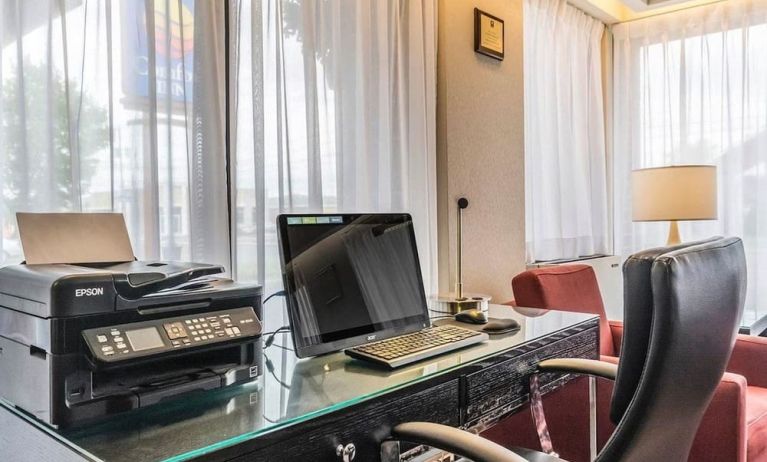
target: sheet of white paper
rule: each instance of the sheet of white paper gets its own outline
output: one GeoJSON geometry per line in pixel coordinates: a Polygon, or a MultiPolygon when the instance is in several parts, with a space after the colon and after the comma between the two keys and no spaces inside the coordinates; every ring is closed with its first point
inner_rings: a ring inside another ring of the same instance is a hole
{"type": "Polygon", "coordinates": [[[76,263],[101,263],[134,261],[134,256],[123,215],[118,213],[20,213],[16,214],[20,238],[27,264],[76,263]]]}

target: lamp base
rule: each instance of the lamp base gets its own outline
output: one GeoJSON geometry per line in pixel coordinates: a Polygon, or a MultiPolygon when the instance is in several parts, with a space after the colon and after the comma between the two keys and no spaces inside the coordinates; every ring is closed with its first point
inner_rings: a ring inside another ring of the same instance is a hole
{"type": "Polygon", "coordinates": [[[667,246],[677,245],[681,243],[680,232],[679,234],[678,224],[676,220],[672,220],[670,223],[668,236],[667,241],[667,246]]]}
{"type": "Polygon", "coordinates": [[[456,314],[461,311],[472,309],[488,312],[489,306],[490,296],[482,294],[471,294],[465,293],[463,297],[456,297],[456,294],[451,293],[449,294],[441,294],[436,297],[436,311],[444,312],[450,314],[456,314]]]}

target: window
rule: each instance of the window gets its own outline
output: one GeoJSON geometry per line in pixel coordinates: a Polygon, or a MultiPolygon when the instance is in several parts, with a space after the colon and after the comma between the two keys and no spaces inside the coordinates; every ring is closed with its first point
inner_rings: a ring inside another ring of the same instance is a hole
{"type": "Polygon", "coordinates": [[[224,264],[238,279],[263,282],[268,293],[281,287],[274,217],[280,212],[405,211],[414,214],[427,292],[436,292],[435,20],[436,0],[361,2],[270,0],[221,1],[195,0],[105,0],[73,1],[0,1],[0,32],[0,79],[2,83],[0,143],[0,265],[22,260],[14,214],[18,211],[119,211],[125,214],[136,255],[143,259],[178,259],[224,264]],[[226,148],[227,118],[232,137],[229,153],[226,148]],[[225,82],[233,82],[227,102],[225,82]],[[224,43],[227,24],[231,43],[224,43]]]}
{"type": "Polygon", "coordinates": [[[749,277],[745,321],[749,323],[767,314],[767,233],[767,155],[767,62],[764,58],[764,50],[767,45],[767,9],[763,3],[744,1],[723,3],[676,12],[615,27],[615,192],[616,250],[626,256],[639,249],[665,244],[668,223],[631,223],[630,173],[632,169],[680,164],[714,164],[718,171],[719,219],[714,221],[680,223],[681,238],[689,240],[716,235],[734,235],[743,238],[747,256],[749,277]]]}

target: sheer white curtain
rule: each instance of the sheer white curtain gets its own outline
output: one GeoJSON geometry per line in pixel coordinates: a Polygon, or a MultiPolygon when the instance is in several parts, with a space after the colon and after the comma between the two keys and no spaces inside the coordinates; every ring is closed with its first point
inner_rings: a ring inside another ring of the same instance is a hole
{"type": "Polygon", "coordinates": [[[436,291],[436,166],[435,143],[436,73],[436,0],[382,1],[334,0],[330,1],[254,0],[233,2],[236,28],[233,121],[234,142],[233,169],[236,221],[234,241],[237,252],[237,278],[264,281],[266,293],[282,288],[274,219],[280,212],[409,212],[413,215],[427,295],[436,291]]]}
{"type": "Polygon", "coordinates": [[[689,240],[720,234],[742,236],[746,248],[749,279],[745,322],[767,314],[767,58],[767,2],[732,0],[615,26],[614,88],[615,96],[615,234],[616,252],[627,255],[636,250],[664,244],[669,223],[631,223],[631,169],[679,164],[713,164],[718,166],[719,219],[715,221],[679,223],[682,239],[689,240]]]}
{"type": "Polygon", "coordinates": [[[524,0],[525,165],[527,260],[532,261],[572,258],[608,252],[607,195],[606,188],[604,118],[601,70],[601,39],[604,29],[603,24],[561,0],[524,0]]]}
{"type": "MultiPolygon", "coordinates": [[[[275,224],[276,215],[282,212],[314,213],[318,212],[407,211],[413,215],[426,293],[436,292],[436,156],[435,139],[436,115],[436,0],[328,0],[322,1],[278,0],[231,0],[235,28],[232,121],[232,198],[236,214],[233,238],[236,254],[235,271],[238,279],[262,281],[267,295],[282,288],[275,224]]],[[[284,391],[266,400],[264,414],[275,419],[285,415],[290,404],[284,391]]],[[[266,329],[271,331],[289,323],[286,315],[274,301],[265,307],[266,329]]],[[[264,354],[282,354],[284,368],[273,371],[284,383],[297,380],[285,351],[269,351],[264,354]]]]}
{"type": "Polygon", "coordinates": [[[0,264],[17,263],[23,258],[15,225],[15,211],[120,211],[125,214],[136,254],[141,258],[184,259],[229,264],[229,256],[224,145],[224,63],[223,3],[191,0],[49,0],[45,1],[1,0],[0,5],[0,195],[0,264]]]}

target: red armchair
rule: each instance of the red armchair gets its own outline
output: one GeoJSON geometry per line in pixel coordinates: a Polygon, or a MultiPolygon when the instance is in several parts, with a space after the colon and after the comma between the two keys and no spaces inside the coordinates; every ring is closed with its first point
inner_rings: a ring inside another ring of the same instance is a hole
{"type": "MultiPolygon", "coordinates": [[[[690,455],[689,461],[767,461],[767,338],[739,335],[728,368],[703,419],[690,455]]],[[[597,281],[593,270],[589,265],[574,264],[536,269],[518,274],[512,281],[516,305],[528,307],[590,313],[600,315],[600,353],[604,361],[617,362],[624,329],[621,322],[607,320],[597,281]]],[[[561,434],[559,445],[575,460],[588,460],[587,435],[575,434],[565,429],[558,431],[554,422],[561,419],[573,418],[571,408],[568,415],[561,406],[546,404],[553,439],[561,434]]],[[[613,382],[598,381],[598,441],[601,448],[615,428],[609,418],[609,404],[613,382]]],[[[521,426],[524,415],[517,415],[487,433],[498,442],[517,444],[516,441],[504,441],[510,433],[502,430],[506,425],[521,426]]],[[[550,398],[552,402],[572,403],[583,399],[584,393],[576,397],[567,394],[583,393],[580,386],[566,387],[550,398]]]]}

